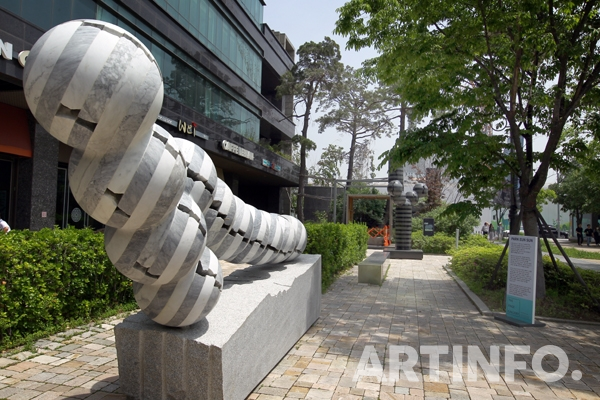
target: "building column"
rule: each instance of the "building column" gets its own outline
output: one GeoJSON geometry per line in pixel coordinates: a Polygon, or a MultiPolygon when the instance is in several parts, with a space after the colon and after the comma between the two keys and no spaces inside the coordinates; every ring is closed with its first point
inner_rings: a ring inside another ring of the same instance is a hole
{"type": "Polygon", "coordinates": [[[16,209],[16,229],[22,229],[39,230],[46,227],[51,228],[55,225],[56,200],[59,142],[45,131],[38,123],[32,123],[30,131],[33,154],[33,158],[23,158],[19,160],[18,167],[16,209]]]}

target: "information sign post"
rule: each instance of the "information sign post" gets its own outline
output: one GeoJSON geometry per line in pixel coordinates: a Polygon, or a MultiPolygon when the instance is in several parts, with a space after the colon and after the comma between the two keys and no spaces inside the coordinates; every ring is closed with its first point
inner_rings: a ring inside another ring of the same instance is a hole
{"type": "Polygon", "coordinates": [[[539,238],[530,236],[511,235],[509,245],[508,270],[506,293],[506,316],[496,316],[496,318],[518,326],[545,326],[545,324],[535,322],[536,273],[538,249],[539,238]]]}

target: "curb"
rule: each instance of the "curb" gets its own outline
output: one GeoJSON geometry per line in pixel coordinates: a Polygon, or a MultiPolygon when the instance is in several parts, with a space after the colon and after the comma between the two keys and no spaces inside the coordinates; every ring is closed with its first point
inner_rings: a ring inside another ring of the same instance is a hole
{"type": "MultiPolygon", "coordinates": [[[[492,317],[496,315],[500,315],[503,313],[496,312],[492,312],[478,296],[468,288],[468,286],[446,265],[442,266],[448,274],[454,279],[461,289],[482,315],[492,317]]],[[[536,321],[544,321],[558,323],[568,324],[585,325],[600,326],[600,322],[591,321],[575,320],[564,319],[548,317],[543,317],[535,316],[536,321]]]]}
{"type": "Polygon", "coordinates": [[[454,279],[461,289],[478,310],[481,315],[488,316],[494,316],[494,312],[491,311],[487,306],[475,293],[471,291],[468,287],[447,265],[442,266],[448,274],[454,279]]]}

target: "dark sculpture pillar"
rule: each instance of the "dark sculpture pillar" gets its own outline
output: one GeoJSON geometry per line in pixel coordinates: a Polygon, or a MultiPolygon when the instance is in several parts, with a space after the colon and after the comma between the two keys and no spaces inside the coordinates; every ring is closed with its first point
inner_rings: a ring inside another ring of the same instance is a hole
{"type": "Polygon", "coordinates": [[[422,250],[412,250],[411,245],[412,217],[413,208],[418,202],[418,198],[427,196],[427,188],[425,185],[418,183],[413,187],[414,192],[411,191],[404,193],[404,175],[403,168],[398,168],[389,172],[388,191],[395,206],[394,215],[394,224],[395,232],[394,236],[395,242],[395,250],[392,250],[389,257],[393,259],[423,259],[423,254],[422,250]]]}

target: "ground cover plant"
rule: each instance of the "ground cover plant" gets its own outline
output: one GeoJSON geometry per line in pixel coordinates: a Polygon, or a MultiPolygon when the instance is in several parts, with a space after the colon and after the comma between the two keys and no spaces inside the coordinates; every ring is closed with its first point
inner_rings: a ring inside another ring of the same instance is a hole
{"type": "Polygon", "coordinates": [[[107,311],[113,310],[117,312],[135,308],[131,281],[119,273],[111,264],[105,252],[103,234],[87,229],[46,229],[34,232],[27,230],[14,230],[5,235],[0,235],[0,347],[5,348],[22,343],[33,337],[42,337],[52,332],[58,332],[69,326],[91,320],[99,316],[106,316],[107,311]]]}
{"type": "MultiPolygon", "coordinates": [[[[503,250],[501,246],[491,245],[483,247],[465,245],[449,252],[452,257],[449,267],[466,283],[472,291],[480,297],[492,311],[505,312],[505,296],[508,265],[508,254],[505,255],[496,279],[491,287],[487,286],[503,250]]],[[[549,256],[543,256],[544,273],[547,285],[546,297],[536,301],[536,316],[593,321],[600,321],[600,313],[596,310],[594,302],[585,289],[577,280],[569,266],[564,263],[558,262],[558,272],[554,267],[549,256]]],[[[600,298],[600,273],[594,271],[577,269],[587,284],[595,298],[600,298]]]]}

